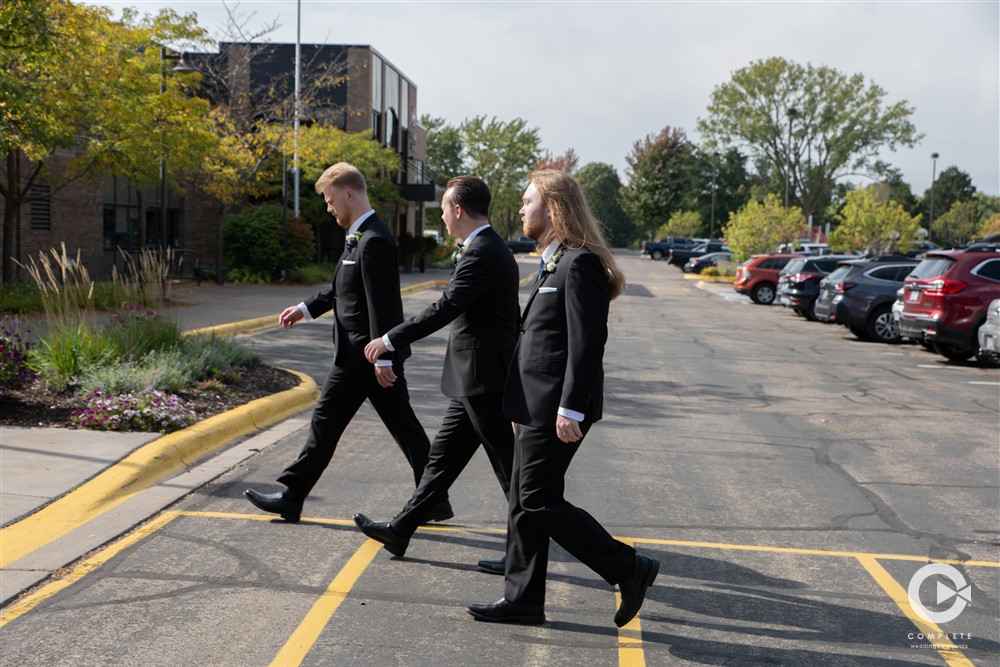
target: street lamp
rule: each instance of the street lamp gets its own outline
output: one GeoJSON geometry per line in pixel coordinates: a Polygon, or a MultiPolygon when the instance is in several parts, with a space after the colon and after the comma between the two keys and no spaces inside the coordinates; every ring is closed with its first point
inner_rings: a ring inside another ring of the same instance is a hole
{"type": "Polygon", "coordinates": [[[793,119],[800,113],[795,107],[787,107],[786,112],[788,119],[787,163],[786,166],[785,191],[784,207],[788,209],[789,203],[790,179],[792,159],[792,125],[793,119]]]}
{"type": "MultiPolygon", "coordinates": [[[[160,207],[161,247],[164,251],[168,246],[167,217],[167,200],[168,194],[167,181],[166,150],[164,145],[163,155],[160,161],[160,207]]],[[[174,73],[187,74],[199,71],[184,60],[183,54],[170,54],[165,46],[160,46],[161,69],[161,79],[160,94],[162,98],[166,91],[166,65],[167,61],[176,63],[171,69],[174,73]]]]}
{"type": "Polygon", "coordinates": [[[714,239],[715,210],[716,202],[716,190],[717,164],[719,155],[718,151],[713,151],[712,155],[713,159],[712,185],[711,188],[711,207],[710,230],[710,239],[714,239]]]}
{"type": "Polygon", "coordinates": [[[936,161],[940,155],[936,152],[931,153],[932,163],[932,179],[930,191],[930,196],[929,219],[927,230],[927,241],[930,242],[932,237],[932,229],[931,229],[934,217],[934,194],[936,175],[936,161]]]}

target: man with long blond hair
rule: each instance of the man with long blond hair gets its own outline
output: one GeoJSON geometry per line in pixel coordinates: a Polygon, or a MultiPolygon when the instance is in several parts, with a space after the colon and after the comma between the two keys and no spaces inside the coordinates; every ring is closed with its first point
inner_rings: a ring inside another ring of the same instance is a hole
{"type": "Polygon", "coordinates": [[[624,291],[625,282],[578,182],[564,171],[544,170],[531,173],[521,209],[524,234],[545,246],[535,287],[522,314],[520,337],[504,392],[504,411],[516,426],[514,471],[510,489],[504,597],[491,604],[469,604],[469,612],[480,621],[536,624],[544,622],[545,583],[550,538],[612,585],[618,584],[622,600],[613,620],[620,627],[629,622],[638,612],[658,572],[659,563],[614,538],[590,515],[563,498],[567,468],[590,428],[603,416],[603,359],[610,302],[624,291]]]}

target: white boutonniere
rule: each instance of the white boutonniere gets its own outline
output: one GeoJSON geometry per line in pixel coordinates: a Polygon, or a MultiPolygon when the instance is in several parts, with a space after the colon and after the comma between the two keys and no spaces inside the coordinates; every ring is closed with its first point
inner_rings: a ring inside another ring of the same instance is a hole
{"type": "Polygon", "coordinates": [[[553,255],[546,263],[544,267],[544,274],[551,274],[555,273],[557,265],[565,250],[565,248],[560,245],[556,252],[553,255]]]}
{"type": "Polygon", "coordinates": [[[464,253],[466,248],[464,244],[459,243],[456,250],[452,253],[451,258],[452,265],[456,265],[461,258],[464,253]]]}
{"type": "Polygon", "coordinates": [[[351,249],[355,248],[358,244],[359,240],[364,233],[360,231],[355,232],[355,233],[348,235],[345,240],[346,242],[346,249],[351,249]]]}

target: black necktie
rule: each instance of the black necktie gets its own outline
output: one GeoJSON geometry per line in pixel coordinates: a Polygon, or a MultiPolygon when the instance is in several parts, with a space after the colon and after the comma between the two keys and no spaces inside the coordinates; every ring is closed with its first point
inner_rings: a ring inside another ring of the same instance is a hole
{"type": "Polygon", "coordinates": [[[544,273],[545,269],[545,259],[541,257],[540,261],[540,265],[538,273],[536,279],[536,281],[540,280],[544,273]]]}

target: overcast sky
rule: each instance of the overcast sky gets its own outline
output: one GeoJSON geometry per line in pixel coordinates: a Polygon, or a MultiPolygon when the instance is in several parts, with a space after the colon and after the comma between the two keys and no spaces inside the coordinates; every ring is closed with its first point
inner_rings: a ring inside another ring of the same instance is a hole
{"type": "MultiPolygon", "coordinates": [[[[380,52],[418,86],[418,113],[443,117],[456,126],[468,117],[485,114],[507,122],[519,116],[538,129],[545,148],[558,155],[572,146],[581,163],[605,162],[614,166],[625,181],[626,157],[635,141],[668,125],[682,128],[697,143],[696,119],[704,117],[711,92],[753,61],[776,56],[864,76],[887,91],[886,103],[905,100],[916,109],[911,120],[925,137],[915,148],[886,153],[882,158],[899,168],[918,196],[931,184],[932,152],[938,152],[937,172],[954,165],[970,174],[979,191],[1000,195],[1000,2],[978,2],[402,2],[302,0],[302,43],[367,44],[380,52]]],[[[296,0],[257,2],[243,0],[237,11],[254,15],[251,26],[281,23],[268,42],[295,42],[296,0]]],[[[181,13],[197,12],[199,23],[215,35],[227,16],[221,0],[124,2],[88,2],[113,7],[133,6],[148,14],[168,5],[181,13]]]]}

